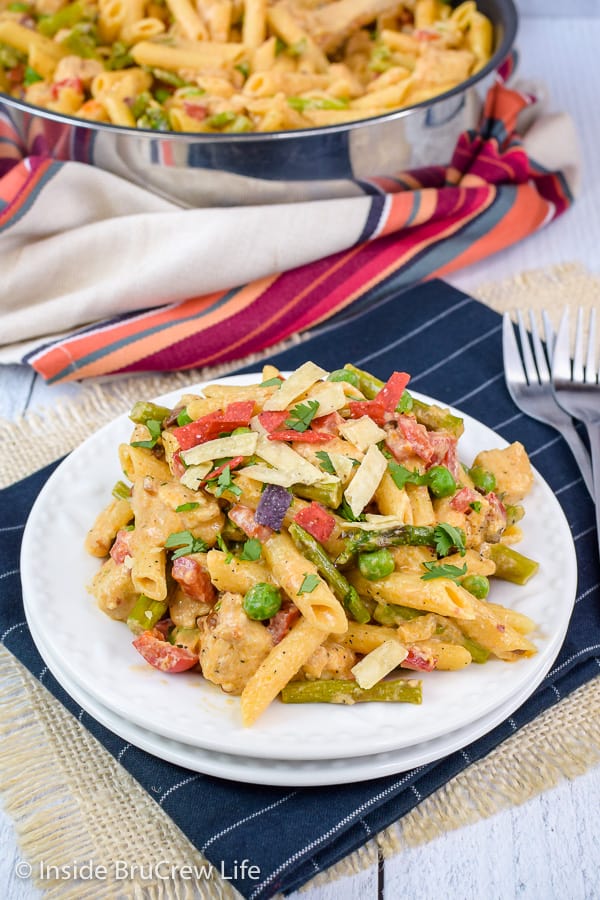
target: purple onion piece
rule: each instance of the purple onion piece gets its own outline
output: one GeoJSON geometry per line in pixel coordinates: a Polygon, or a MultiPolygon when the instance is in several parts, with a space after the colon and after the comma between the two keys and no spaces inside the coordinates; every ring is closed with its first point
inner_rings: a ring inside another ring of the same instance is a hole
{"type": "Polygon", "coordinates": [[[277,485],[267,484],[263,492],[255,513],[255,522],[269,527],[276,531],[281,529],[284,517],[292,501],[292,496],[284,487],[277,485]]]}

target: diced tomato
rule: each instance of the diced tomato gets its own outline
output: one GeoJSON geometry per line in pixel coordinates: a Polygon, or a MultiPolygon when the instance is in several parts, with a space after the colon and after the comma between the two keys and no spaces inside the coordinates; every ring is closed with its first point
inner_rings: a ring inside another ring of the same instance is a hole
{"type": "Polygon", "coordinates": [[[449,448],[445,456],[442,461],[442,464],[446,466],[454,477],[456,481],[460,481],[461,467],[460,462],[458,457],[457,440],[455,439],[453,444],[449,448]]]}
{"type": "Polygon", "coordinates": [[[435,41],[440,39],[440,34],[435,31],[421,28],[414,30],[412,35],[417,41],[428,42],[435,41]]]}
{"type": "Polygon", "coordinates": [[[7,80],[12,84],[21,84],[23,80],[25,71],[25,64],[19,64],[7,70],[6,73],[7,80]]]}
{"type": "Polygon", "coordinates": [[[267,629],[270,633],[273,639],[273,644],[276,645],[287,635],[291,628],[300,617],[300,613],[296,606],[290,601],[284,601],[280,609],[270,620],[267,629]]]}
{"type": "Polygon", "coordinates": [[[410,375],[404,372],[399,372],[395,371],[390,377],[382,389],[377,394],[373,402],[381,404],[386,411],[394,413],[410,379],[410,375]]]}
{"type": "Polygon", "coordinates": [[[122,564],[126,556],[131,555],[131,548],[130,544],[132,532],[121,528],[117,533],[115,541],[110,551],[110,555],[116,564],[122,564]]]}
{"type": "Polygon", "coordinates": [[[198,662],[198,656],[192,653],[189,649],[172,645],[164,639],[160,631],[156,628],[144,632],[133,641],[133,645],[148,663],[160,671],[168,673],[176,673],[185,671],[195,666],[198,662]]]}
{"type": "Polygon", "coordinates": [[[470,504],[481,500],[481,495],[473,489],[469,487],[462,487],[452,498],[450,502],[450,506],[457,511],[463,513],[467,512],[470,508],[470,504]]]}
{"type": "Polygon", "coordinates": [[[256,522],[254,511],[248,507],[241,504],[235,504],[229,511],[228,515],[230,520],[234,522],[249,538],[254,538],[262,542],[267,540],[274,534],[273,529],[256,522]]]}
{"type": "Polygon", "coordinates": [[[201,121],[207,117],[208,111],[208,107],[186,100],[183,105],[185,113],[192,118],[201,121]]]}
{"type": "Polygon", "coordinates": [[[396,430],[388,431],[385,440],[386,445],[398,463],[403,463],[410,459],[414,459],[415,454],[411,444],[396,430]]]}
{"type": "Polygon", "coordinates": [[[172,570],[172,576],[181,586],[184,593],[189,597],[211,604],[216,600],[216,592],[207,571],[203,568],[198,560],[187,556],[181,556],[173,561],[172,570]]]}
{"type": "Polygon", "coordinates": [[[428,441],[431,451],[430,465],[436,465],[441,464],[447,455],[451,447],[456,444],[456,437],[449,432],[443,431],[432,432],[427,432],[428,441]]]}
{"type": "Polygon", "coordinates": [[[322,543],[326,542],[329,538],[335,526],[335,519],[321,505],[313,500],[310,505],[300,510],[294,517],[295,521],[318,541],[322,543]]]}
{"type": "Polygon", "coordinates": [[[403,415],[398,417],[398,430],[410,444],[414,453],[428,463],[433,459],[434,451],[430,439],[430,434],[424,425],[418,423],[413,416],[403,415]]]}
{"type": "Polygon", "coordinates": [[[408,648],[408,654],[401,664],[401,667],[411,669],[422,671],[431,671],[435,669],[437,661],[433,655],[429,654],[425,654],[418,648],[412,646],[408,648]]]}
{"type": "Polygon", "coordinates": [[[229,462],[223,464],[213,471],[210,472],[207,478],[202,481],[201,486],[205,485],[207,482],[219,477],[226,468],[229,467],[230,471],[240,466],[244,459],[243,455],[232,458],[229,462]]]}
{"type": "Polygon", "coordinates": [[[368,401],[350,401],[348,405],[350,418],[360,418],[364,416],[368,416],[377,424],[381,426],[392,420],[393,416],[387,412],[383,404],[375,399],[368,401]]]}
{"type": "Polygon", "coordinates": [[[281,427],[289,415],[287,411],[264,411],[259,414],[258,419],[263,428],[270,433],[281,427]]]}
{"type": "Polygon", "coordinates": [[[330,441],[335,437],[331,433],[311,431],[299,432],[291,428],[290,430],[276,431],[269,434],[268,439],[274,441],[288,441],[310,443],[325,443],[330,441]]]}
{"type": "Polygon", "coordinates": [[[186,450],[205,442],[217,438],[221,432],[230,431],[238,427],[247,426],[252,416],[254,408],[254,401],[240,401],[229,404],[225,409],[210,413],[192,422],[174,429],[172,433],[177,439],[180,449],[186,450]]]}
{"type": "Polygon", "coordinates": [[[343,417],[336,410],[326,415],[313,419],[311,426],[314,431],[328,433],[337,436],[339,432],[339,427],[344,421],[343,417]]]}

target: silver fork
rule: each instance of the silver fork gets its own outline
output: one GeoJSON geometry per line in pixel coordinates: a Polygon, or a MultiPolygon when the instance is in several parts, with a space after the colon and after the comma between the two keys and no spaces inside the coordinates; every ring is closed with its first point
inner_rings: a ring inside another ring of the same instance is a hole
{"type": "Polygon", "coordinates": [[[580,420],[585,424],[590,440],[594,488],[593,496],[596,503],[596,522],[600,547],[600,375],[598,367],[596,336],[596,310],[590,312],[587,347],[584,351],[584,312],[580,307],[577,313],[574,354],[571,359],[570,342],[569,310],[565,308],[558,331],[552,367],[553,386],[558,403],[571,415],[580,420]]]}
{"type": "Polygon", "coordinates": [[[510,315],[505,313],[503,319],[503,354],[506,385],[513,400],[522,412],[556,429],[565,439],[580,469],[584,482],[593,498],[593,481],[591,461],[586,447],[575,428],[571,417],[557,403],[553,391],[549,364],[552,360],[555,338],[551,323],[546,313],[542,313],[548,358],[545,353],[533,312],[529,311],[530,340],[523,314],[518,310],[517,319],[521,349],[519,349],[510,315]]]}

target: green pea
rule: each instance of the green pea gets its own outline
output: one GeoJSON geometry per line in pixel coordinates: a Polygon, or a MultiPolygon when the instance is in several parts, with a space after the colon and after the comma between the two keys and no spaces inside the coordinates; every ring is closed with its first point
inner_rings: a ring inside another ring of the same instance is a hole
{"type": "Polygon", "coordinates": [[[327,380],[331,382],[347,382],[355,387],[359,387],[359,379],[355,372],[344,369],[338,369],[330,373],[327,380]]]}
{"type": "Polygon", "coordinates": [[[250,433],[251,431],[250,427],[245,426],[241,426],[236,428],[231,432],[231,436],[239,435],[241,434],[250,433]]]}
{"type": "Polygon", "coordinates": [[[243,608],[249,618],[255,620],[261,621],[272,617],[279,611],[282,603],[282,599],[279,589],[272,584],[259,582],[251,587],[245,595],[243,601],[243,608]]]}
{"type": "Polygon", "coordinates": [[[507,505],[506,507],[507,525],[513,525],[520,521],[524,517],[525,511],[522,505],[507,505]]]}
{"type": "Polygon", "coordinates": [[[384,548],[373,552],[359,554],[358,559],[358,566],[361,573],[366,579],[374,581],[384,578],[391,574],[394,570],[395,566],[394,559],[390,551],[384,548]]]}
{"type": "Polygon", "coordinates": [[[475,597],[484,600],[488,595],[490,587],[488,578],[482,575],[469,575],[462,579],[461,584],[465,589],[475,597]]]}
{"type": "Polygon", "coordinates": [[[427,473],[427,483],[431,492],[435,497],[439,498],[452,496],[456,492],[457,486],[455,479],[449,469],[444,466],[437,465],[430,468],[427,473]]]}
{"type": "Polygon", "coordinates": [[[475,487],[480,491],[485,494],[495,490],[496,486],[496,480],[494,475],[480,466],[473,466],[469,471],[469,475],[475,487]]]}

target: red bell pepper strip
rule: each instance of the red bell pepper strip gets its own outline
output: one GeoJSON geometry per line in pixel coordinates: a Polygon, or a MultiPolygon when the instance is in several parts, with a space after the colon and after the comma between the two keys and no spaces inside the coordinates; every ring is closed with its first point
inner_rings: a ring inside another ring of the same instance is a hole
{"type": "Polygon", "coordinates": [[[255,404],[252,399],[247,401],[237,401],[227,405],[222,415],[221,424],[221,431],[230,431],[240,427],[248,426],[253,414],[255,404]]]}
{"type": "Polygon", "coordinates": [[[288,417],[289,413],[285,411],[264,411],[259,414],[258,417],[259,422],[266,431],[270,433],[281,427],[288,417]]]}
{"type": "Polygon", "coordinates": [[[289,441],[311,443],[325,443],[331,441],[334,437],[332,433],[309,431],[299,432],[291,428],[290,430],[276,431],[269,434],[268,439],[274,441],[289,441]]]}
{"type": "Polygon", "coordinates": [[[311,429],[318,432],[329,433],[335,436],[337,436],[339,432],[339,427],[344,421],[343,417],[336,411],[330,413],[314,419],[311,424],[311,429]]]}
{"type": "Polygon", "coordinates": [[[335,519],[321,505],[313,500],[310,505],[299,510],[294,519],[299,525],[320,543],[326,542],[329,538],[335,526],[335,519]]]}
{"type": "Polygon", "coordinates": [[[386,410],[383,404],[376,399],[366,401],[350,401],[348,405],[350,417],[354,419],[366,416],[370,417],[375,423],[381,426],[392,420],[393,416],[386,410]]]}
{"type": "Polygon", "coordinates": [[[144,632],[132,642],[136,649],[150,665],[163,672],[170,673],[184,672],[198,664],[198,656],[192,653],[189,649],[172,645],[164,639],[160,631],[156,628],[144,632]]]}
{"type": "Polygon", "coordinates": [[[229,404],[226,408],[209,414],[180,427],[173,429],[172,433],[176,438],[181,450],[187,450],[201,443],[217,438],[221,432],[230,431],[238,427],[247,426],[252,416],[254,408],[254,401],[240,401],[229,404]]]}
{"type": "Polygon", "coordinates": [[[201,483],[202,486],[220,476],[228,466],[230,471],[240,466],[244,459],[243,455],[232,458],[229,462],[224,463],[215,470],[210,472],[206,478],[201,483]]]}
{"type": "Polygon", "coordinates": [[[394,413],[398,405],[406,387],[410,379],[409,373],[395,371],[390,377],[384,386],[378,393],[374,399],[378,403],[382,404],[386,411],[394,413]]]}

